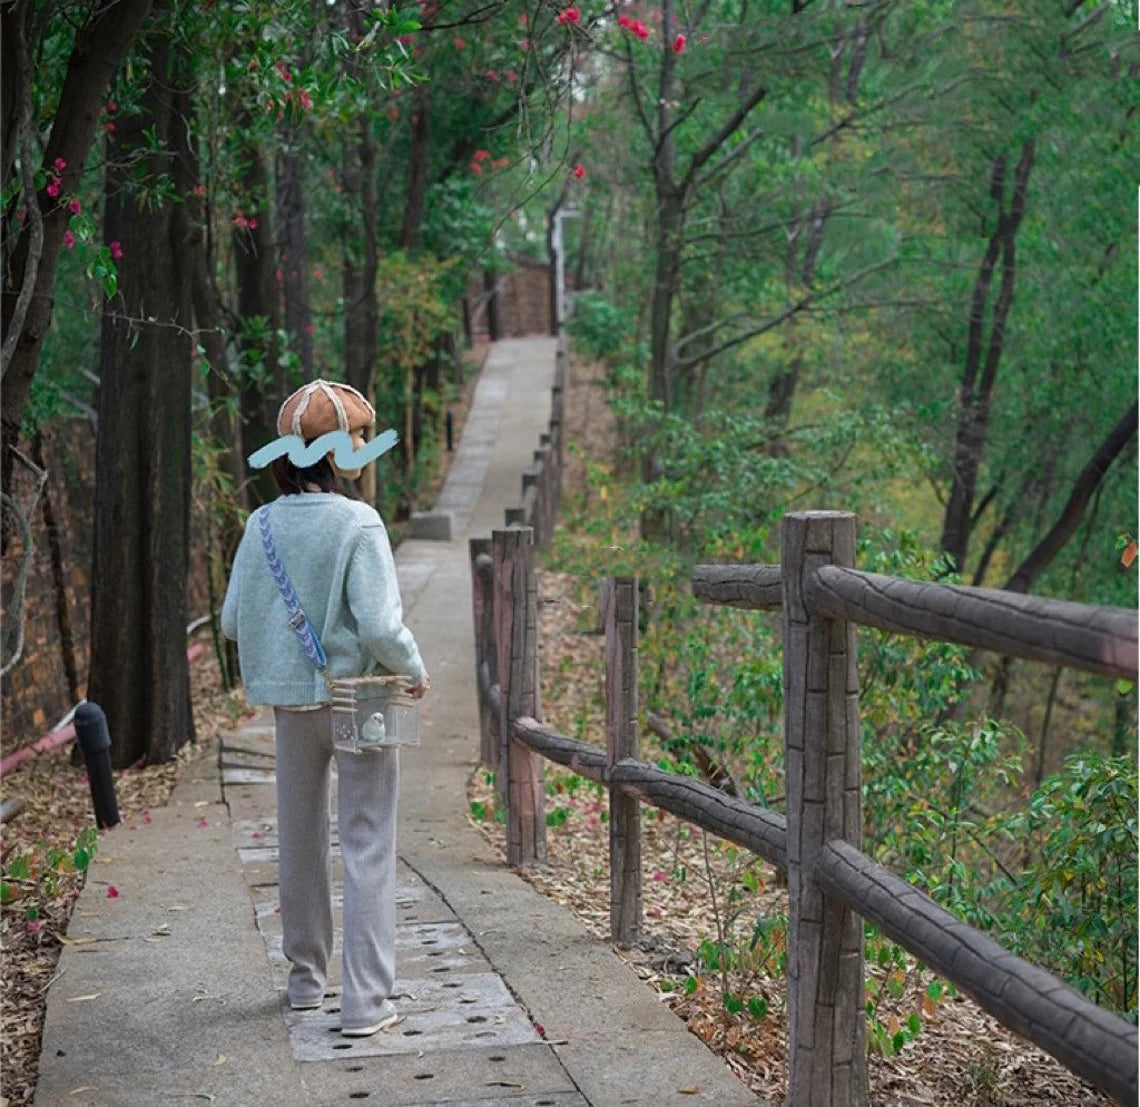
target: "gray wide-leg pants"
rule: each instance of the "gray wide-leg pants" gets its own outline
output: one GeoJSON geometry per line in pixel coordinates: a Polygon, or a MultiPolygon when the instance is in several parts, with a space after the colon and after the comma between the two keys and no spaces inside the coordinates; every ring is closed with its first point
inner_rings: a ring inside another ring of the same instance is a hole
{"type": "Polygon", "coordinates": [[[287,995],[292,1003],[305,1003],[323,998],[333,943],[329,802],[331,760],[336,756],[338,781],[338,825],[344,872],[342,1026],[364,1027],[385,1016],[395,977],[395,877],[399,751],[386,749],[354,754],[333,748],[329,707],[317,711],[299,712],[275,707],[280,899],[284,954],[291,964],[287,995]]]}

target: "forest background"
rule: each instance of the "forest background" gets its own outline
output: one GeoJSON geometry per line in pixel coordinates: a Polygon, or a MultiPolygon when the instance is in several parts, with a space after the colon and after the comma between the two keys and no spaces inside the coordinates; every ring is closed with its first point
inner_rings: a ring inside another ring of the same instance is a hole
{"type": "MultiPolygon", "coordinates": [[[[547,561],[582,578],[637,569],[645,581],[641,677],[647,706],[670,724],[660,756],[681,771],[729,775],[745,796],[780,807],[780,643],[770,620],[695,606],[684,583],[697,560],[778,561],[778,521],[792,506],[856,511],[863,568],[1136,607],[1136,201],[1140,51],[1134,5],[1113,0],[704,0],[639,4],[426,0],[402,8],[356,3],[19,2],[3,4],[3,490],[13,490],[17,442],[77,414],[98,424],[88,695],[108,711],[118,765],[167,759],[194,734],[185,645],[187,561],[191,510],[210,518],[210,580],[219,597],[247,512],[276,491],[242,459],[268,440],[283,396],[318,374],[362,388],[404,439],[398,458],[356,489],[395,521],[407,513],[439,447],[463,299],[473,272],[495,276],[564,237],[576,353],[601,365],[616,430],[606,453],[581,457],[590,481],[547,561]]],[[[868,841],[876,855],[1013,949],[1053,968],[1105,1005],[1136,1017],[1136,699],[1133,687],[873,634],[861,640],[868,841]]],[[[4,548],[21,543],[16,513],[5,511],[4,548]]],[[[218,664],[232,682],[235,658],[218,643],[218,664]]]]}

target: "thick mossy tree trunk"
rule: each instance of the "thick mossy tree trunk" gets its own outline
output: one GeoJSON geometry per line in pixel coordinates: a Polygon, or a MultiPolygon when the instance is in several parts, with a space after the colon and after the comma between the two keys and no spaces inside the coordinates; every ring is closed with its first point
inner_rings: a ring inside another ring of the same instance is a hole
{"type": "Polygon", "coordinates": [[[87,696],[105,710],[111,735],[112,764],[119,769],[144,758],[149,764],[168,760],[194,736],[186,642],[186,589],[190,524],[191,426],[190,274],[186,262],[191,235],[186,204],[166,201],[141,208],[130,186],[141,150],[164,151],[142,155],[141,166],[148,175],[171,174],[179,199],[193,192],[193,170],[185,146],[191,95],[188,60],[172,51],[161,24],[169,12],[154,16],[155,34],[138,115],[120,117],[107,151],[104,228],[106,239],[121,243],[117,294],[105,304],[101,339],[91,611],[91,657],[87,696]],[[150,127],[157,140],[151,145],[143,134],[150,127]]]}
{"type": "MultiPolygon", "coordinates": [[[[2,361],[4,401],[0,419],[0,488],[10,494],[15,449],[32,381],[52,318],[55,277],[69,213],[64,203],[49,196],[44,189],[34,199],[23,227],[6,226],[4,247],[3,290],[0,299],[4,351],[2,361]]],[[[151,0],[100,0],[77,32],[41,164],[52,171],[58,159],[65,165],[60,175],[62,197],[76,191],[98,127],[99,107],[139,27],[151,7],[151,0]]],[[[32,25],[30,0],[4,5],[1,40],[3,69],[0,116],[3,138],[3,187],[9,187],[17,153],[23,147],[24,178],[32,180],[33,132],[40,125],[32,116],[30,90],[37,44],[28,40],[32,25]]],[[[18,205],[12,204],[8,215],[14,220],[18,205]]]]}

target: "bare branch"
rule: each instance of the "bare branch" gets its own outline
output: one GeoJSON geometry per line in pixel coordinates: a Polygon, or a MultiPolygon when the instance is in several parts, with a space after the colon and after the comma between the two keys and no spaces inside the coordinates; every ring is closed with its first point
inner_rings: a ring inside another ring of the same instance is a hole
{"type": "Polygon", "coordinates": [[[693,156],[686,174],[681,183],[680,190],[684,194],[692,187],[697,175],[703,167],[742,124],[751,112],[767,95],[767,88],[759,85],[722,126],[693,156]]]}

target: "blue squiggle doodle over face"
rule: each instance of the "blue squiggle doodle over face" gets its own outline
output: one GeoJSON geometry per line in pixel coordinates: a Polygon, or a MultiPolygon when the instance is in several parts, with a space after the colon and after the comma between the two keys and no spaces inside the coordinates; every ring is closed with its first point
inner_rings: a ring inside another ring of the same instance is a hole
{"type": "Polygon", "coordinates": [[[252,468],[263,468],[280,456],[288,455],[290,461],[298,468],[305,468],[314,464],[330,450],[334,453],[333,460],[337,467],[344,470],[363,468],[396,446],[399,441],[399,434],[391,428],[363,445],[359,450],[354,449],[352,439],[348,432],[340,430],[325,433],[306,446],[303,438],[296,435],[281,436],[249,455],[248,462],[252,468]]]}

